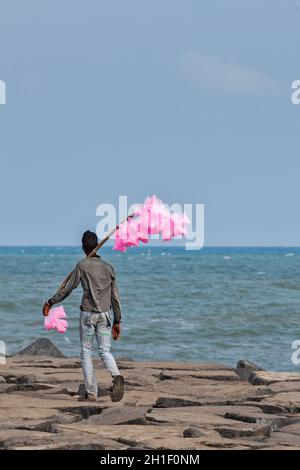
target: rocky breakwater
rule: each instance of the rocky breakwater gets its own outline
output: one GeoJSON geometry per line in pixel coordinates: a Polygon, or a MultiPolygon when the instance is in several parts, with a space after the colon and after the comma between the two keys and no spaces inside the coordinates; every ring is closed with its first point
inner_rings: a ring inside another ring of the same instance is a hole
{"type": "Polygon", "coordinates": [[[51,342],[41,339],[15,356],[7,358],[6,364],[0,365],[0,449],[195,449],[300,449],[300,373],[274,372],[265,371],[246,361],[239,361],[235,369],[214,363],[138,362],[123,358],[118,361],[121,371],[125,378],[125,397],[120,403],[112,403],[109,396],[110,378],[99,361],[95,360],[100,388],[96,403],[78,402],[77,397],[84,392],[79,358],[65,358],[51,342]]]}

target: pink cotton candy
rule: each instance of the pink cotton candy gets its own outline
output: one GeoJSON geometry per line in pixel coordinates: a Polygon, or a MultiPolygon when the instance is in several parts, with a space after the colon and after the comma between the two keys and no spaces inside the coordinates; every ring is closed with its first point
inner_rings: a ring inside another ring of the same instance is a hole
{"type": "Polygon", "coordinates": [[[139,242],[148,243],[150,235],[161,234],[163,242],[170,240],[176,236],[183,236],[187,234],[186,225],[190,223],[189,219],[185,214],[170,212],[162,202],[154,195],[152,197],[147,197],[143,205],[137,208],[134,214],[134,217],[122,223],[116,233],[116,238],[113,250],[127,251],[125,250],[131,246],[137,246],[139,242]]]}
{"type": "Polygon", "coordinates": [[[59,306],[50,310],[49,314],[46,318],[45,316],[44,325],[45,329],[49,330],[54,329],[61,333],[65,333],[68,327],[67,319],[66,321],[67,316],[64,310],[63,306],[59,306]]]}
{"type": "Polygon", "coordinates": [[[116,239],[114,247],[115,250],[125,251],[128,246],[137,246],[140,240],[139,233],[139,227],[140,223],[134,219],[129,221],[124,221],[121,225],[116,234],[116,239]]]}

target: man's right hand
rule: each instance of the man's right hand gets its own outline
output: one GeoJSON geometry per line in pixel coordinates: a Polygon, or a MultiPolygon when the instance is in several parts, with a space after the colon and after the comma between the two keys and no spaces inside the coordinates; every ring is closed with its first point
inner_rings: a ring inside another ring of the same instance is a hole
{"type": "Polygon", "coordinates": [[[119,324],[114,324],[112,330],[112,335],[114,340],[119,340],[121,336],[121,325],[119,324]]]}
{"type": "Polygon", "coordinates": [[[49,302],[45,302],[44,306],[43,307],[43,314],[44,316],[48,316],[49,312],[51,308],[51,306],[47,303],[49,302]]]}

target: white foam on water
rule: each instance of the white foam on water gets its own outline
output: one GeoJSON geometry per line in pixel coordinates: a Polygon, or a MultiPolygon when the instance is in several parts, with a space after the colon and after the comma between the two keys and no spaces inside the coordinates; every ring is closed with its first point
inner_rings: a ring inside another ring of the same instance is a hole
{"type": "Polygon", "coordinates": [[[295,256],[294,255],[294,253],[288,253],[284,255],[287,257],[295,256]]]}
{"type": "Polygon", "coordinates": [[[229,256],[224,256],[225,261],[226,260],[231,259],[231,257],[229,256]]]}

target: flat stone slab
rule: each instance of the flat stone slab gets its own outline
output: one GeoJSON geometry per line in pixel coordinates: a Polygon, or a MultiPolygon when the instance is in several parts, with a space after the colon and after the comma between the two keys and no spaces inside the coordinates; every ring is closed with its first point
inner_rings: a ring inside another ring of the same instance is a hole
{"type": "Polygon", "coordinates": [[[185,380],[177,381],[175,385],[172,381],[167,381],[163,380],[156,385],[155,390],[174,397],[179,397],[186,396],[198,400],[200,404],[210,403],[221,404],[243,399],[248,400],[254,397],[265,395],[266,390],[261,387],[256,387],[248,383],[238,381],[225,384],[223,382],[217,381],[207,384],[205,380],[198,380],[197,382],[185,380]]]}
{"type": "Polygon", "coordinates": [[[48,444],[52,442],[58,442],[57,436],[51,433],[34,431],[19,430],[13,429],[6,429],[4,430],[0,430],[0,449],[12,449],[17,446],[24,445],[37,445],[48,444]]]}
{"type": "Polygon", "coordinates": [[[287,382],[295,381],[299,382],[300,380],[300,371],[299,373],[285,372],[275,372],[261,371],[257,371],[250,374],[249,379],[250,382],[255,385],[266,385],[278,382],[289,381],[287,382]]]}
{"type": "Polygon", "coordinates": [[[293,413],[299,413],[300,411],[300,391],[288,391],[286,392],[276,393],[275,395],[268,397],[264,398],[264,403],[270,404],[271,405],[280,406],[293,413]]]}
{"type": "Polygon", "coordinates": [[[278,431],[280,432],[276,432],[272,433],[271,437],[268,439],[264,441],[264,447],[269,448],[279,448],[279,446],[283,446],[289,448],[291,447],[295,449],[299,449],[300,447],[300,435],[298,434],[284,432],[278,431]]]}
{"type": "Polygon", "coordinates": [[[213,381],[226,381],[224,382],[232,381],[236,381],[241,380],[235,371],[227,370],[190,370],[178,371],[168,370],[164,370],[160,373],[159,378],[161,380],[183,380],[184,378],[189,379],[205,379],[213,381]]]}
{"type": "Polygon", "coordinates": [[[184,432],[185,428],[181,425],[164,426],[155,426],[151,425],[143,426],[130,425],[118,426],[92,426],[85,423],[72,425],[58,425],[55,430],[62,433],[65,438],[69,433],[80,432],[83,437],[86,433],[98,435],[100,439],[105,436],[118,442],[126,444],[129,448],[156,449],[185,449],[190,450],[231,448],[237,447],[255,449],[259,448],[263,445],[260,441],[254,442],[244,438],[229,439],[221,436],[213,430],[205,432],[201,437],[184,438],[184,432]]]}
{"type": "Polygon", "coordinates": [[[267,435],[273,422],[272,415],[269,415],[270,421],[266,420],[259,420],[257,416],[264,416],[259,412],[258,408],[247,406],[204,406],[202,407],[186,407],[166,409],[153,409],[146,417],[154,423],[173,425],[180,424],[188,424],[202,430],[213,429],[220,434],[225,437],[231,436],[235,435],[241,437],[245,435],[267,435]],[[244,419],[247,417],[252,417],[249,419],[244,419]]]}
{"type": "Polygon", "coordinates": [[[77,402],[82,390],[83,378],[79,359],[36,355],[31,347],[28,353],[7,358],[7,364],[0,364],[0,448],[5,449],[138,449],[275,449],[300,449],[300,377],[298,373],[267,372],[246,361],[240,361],[241,374],[223,364],[203,363],[184,363],[151,361],[145,362],[123,359],[117,361],[125,380],[125,392],[123,400],[117,403],[111,402],[108,390],[113,380],[100,361],[95,358],[94,362],[100,393],[97,402],[77,402]]]}
{"type": "Polygon", "coordinates": [[[99,426],[104,425],[113,425],[136,424],[146,424],[146,416],[148,409],[147,407],[135,407],[117,406],[113,408],[108,408],[104,410],[98,415],[93,415],[87,419],[87,424],[95,424],[99,426]]]}
{"type": "Polygon", "coordinates": [[[300,393],[300,381],[281,381],[273,383],[272,383],[268,385],[268,388],[271,393],[276,393],[294,391],[299,391],[300,393]]]}
{"type": "Polygon", "coordinates": [[[210,371],[215,370],[219,371],[224,370],[231,371],[235,370],[223,364],[215,363],[186,363],[166,361],[155,361],[151,362],[145,361],[120,361],[121,367],[122,369],[129,368],[136,369],[134,368],[147,369],[165,370],[180,371],[188,371],[186,370],[195,371],[210,371]]]}

